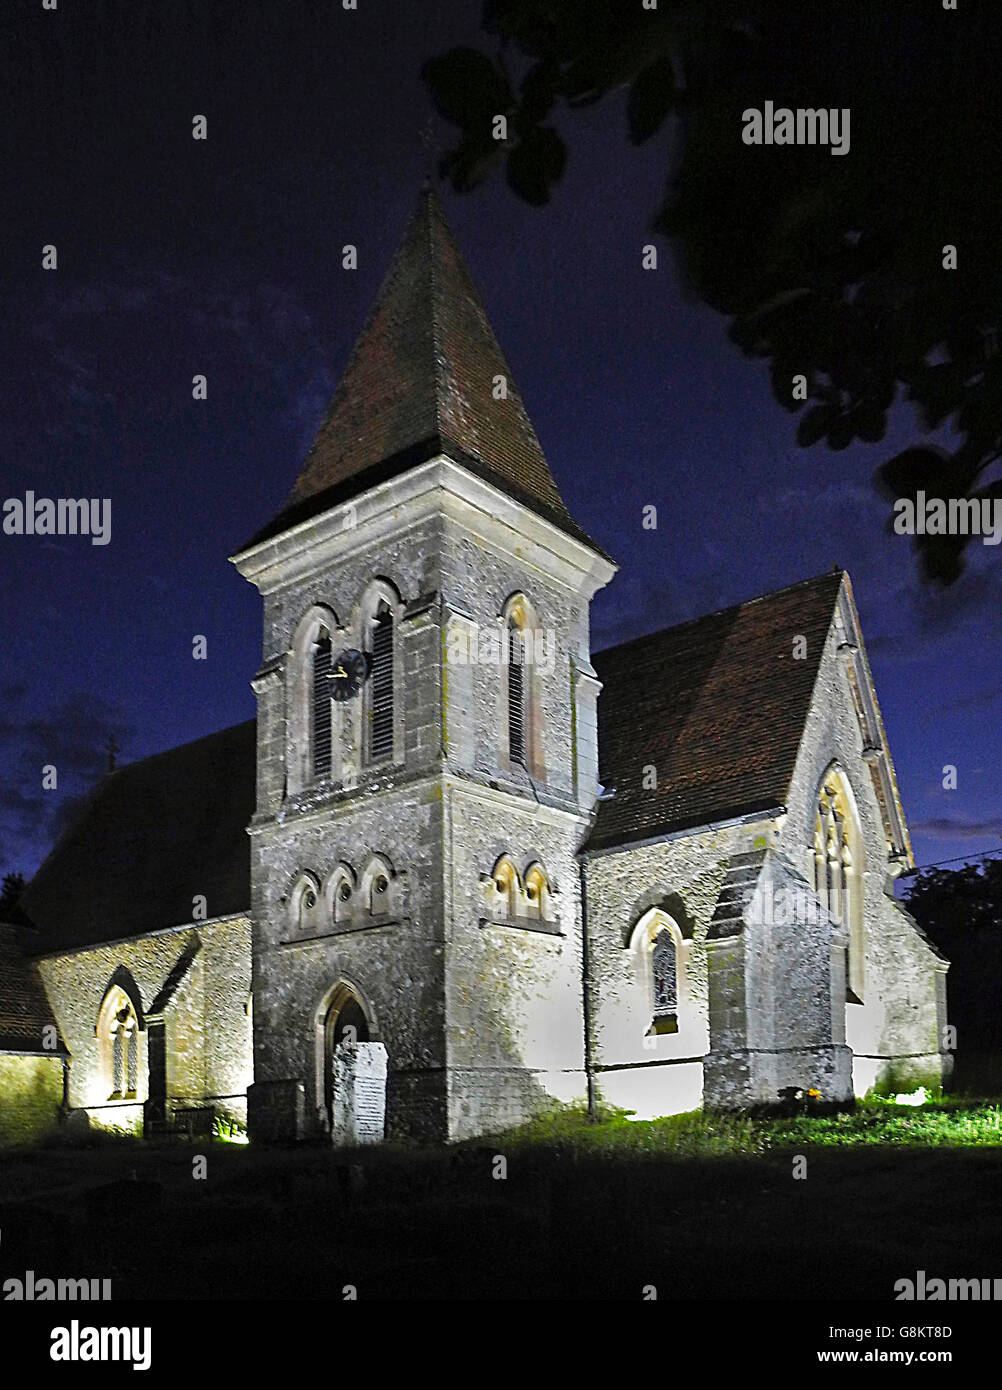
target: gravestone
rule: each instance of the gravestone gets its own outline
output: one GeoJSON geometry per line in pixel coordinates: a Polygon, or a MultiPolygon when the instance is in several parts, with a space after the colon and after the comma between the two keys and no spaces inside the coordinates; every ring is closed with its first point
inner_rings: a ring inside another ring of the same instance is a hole
{"type": "Polygon", "coordinates": [[[333,1062],[333,1109],[331,1135],[334,1145],[349,1145],[381,1142],[384,1138],[387,1055],[385,1046],[378,1042],[351,1042],[344,1040],[336,1045],[333,1062]]]}

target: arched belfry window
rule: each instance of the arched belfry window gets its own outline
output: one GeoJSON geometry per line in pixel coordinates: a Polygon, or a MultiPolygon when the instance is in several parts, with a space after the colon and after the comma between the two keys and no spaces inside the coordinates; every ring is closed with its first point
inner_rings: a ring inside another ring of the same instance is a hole
{"type": "Polygon", "coordinates": [[[339,717],[332,701],[332,659],[339,641],[338,619],[330,608],[317,604],[311,607],[302,617],[296,629],[289,654],[287,682],[286,768],[288,793],[295,796],[314,783],[339,778],[341,771],[339,717]]]}
{"type": "Polygon", "coordinates": [[[371,765],[393,760],[400,752],[400,734],[397,704],[397,627],[402,609],[400,597],[393,585],[385,579],[375,579],[369,585],[361,601],[359,623],[361,644],[366,654],[369,668],[365,682],[362,705],[362,762],[371,765]]]}
{"type": "Polygon", "coordinates": [[[312,735],[311,739],[313,775],[315,779],[329,778],[332,770],[332,703],[331,684],[333,649],[332,638],[327,630],[321,630],[313,649],[312,690],[312,735]]]}
{"type": "Polygon", "coordinates": [[[392,757],[394,738],[394,633],[393,614],[384,602],[377,611],[372,630],[371,711],[369,756],[372,762],[392,757]]]}
{"type": "Polygon", "coordinates": [[[526,757],[525,659],[525,645],[522,632],[514,627],[508,627],[508,721],[509,755],[513,762],[524,764],[526,757]]]}
{"type": "Polygon", "coordinates": [[[502,678],[501,761],[513,768],[520,768],[536,780],[545,780],[542,750],[542,707],[539,669],[541,655],[550,649],[543,646],[543,637],[534,609],[526,596],[519,592],[508,599],[502,611],[502,678]]]}
{"type": "Polygon", "coordinates": [[[848,938],[846,969],[846,997],[848,1002],[863,1002],[865,940],[863,912],[862,840],[852,795],[842,775],[833,766],[823,779],[817,800],[813,841],[813,872],[815,892],[833,920],[846,931],[848,938]]]}

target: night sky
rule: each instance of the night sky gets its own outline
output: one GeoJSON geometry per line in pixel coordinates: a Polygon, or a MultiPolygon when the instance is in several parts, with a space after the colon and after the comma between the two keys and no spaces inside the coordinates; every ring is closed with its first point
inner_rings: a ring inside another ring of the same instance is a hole
{"type": "MultiPolygon", "coordinates": [[[[0,871],[34,871],[72,802],[100,773],[112,731],[127,762],[251,717],[261,642],[260,599],[227,560],[284,502],[411,211],[428,161],[420,138],[432,109],[419,75],[423,60],[456,44],[482,44],[479,4],[454,0],[361,0],[355,13],[336,3],[80,3],[15,0],[0,19],[3,163],[0,497],[110,497],[113,540],[102,548],[81,537],[0,537],[3,630],[0,714],[5,770],[0,796],[0,871]],[[359,269],[341,269],[341,246],[358,245],[359,269]],[[59,768],[58,791],[41,790],[41,767],[59,768]],[[43,245],[57,245],[59,271],[41,269],[43,245]],[[208,141],[191,139],[193,115],[208,117],[208,141]],[[194,374],[208,376],[208,400],[192,400],[194,374]],[[207,636],[209,660],[191,659],[194,635],[207,636]]],[[[672,128],[638,150],[627,143],[621,97],[558,121],[572,148],[569,167],[548,207],[529,209],[496,177],[470,196],[439,192],[571,514],[620,563],[620,574],[593,604],[593,647],[660,628],[842,565],[850,571],[918,864],[996,848],[1002,840],[999,629],[1002,554],[975,542],[967,576],[945,594],[921,586],[908,539],[886,534],[888,507],[871,482],[874,467],[918,436],[910,407],[898,407],[885,442],[838,452],[795,447],[794,422],[770,397],[766,365],[748,361],[728,342],[724,319],[683,295],[664,244],[658,273],[643,272],[640,255],[672,161],[672,128]],[[659,529],[642,529],[642,508],[657,505],[659,529]],[[958,789],[942,789],[944,765],[957,765],[958,789]]],[[[434,148],[445,151],[453,133],[436,122],[434,148]]]]}

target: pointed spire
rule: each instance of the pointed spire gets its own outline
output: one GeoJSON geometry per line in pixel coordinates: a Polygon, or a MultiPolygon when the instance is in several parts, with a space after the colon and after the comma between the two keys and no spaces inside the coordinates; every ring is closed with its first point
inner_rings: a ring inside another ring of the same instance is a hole
{"type": "Polygon", "coordinates": [[[455,243],[436,193],[426,184],[399,249],[349,359],[344,374],[282,513],[253,540],[259,541],[442,453],[527,505],[576,538],[594,546],[567,512],[477,291],[455,243]],[[506,398],[496,399],[499,378],[504,378],[506,398]]]}

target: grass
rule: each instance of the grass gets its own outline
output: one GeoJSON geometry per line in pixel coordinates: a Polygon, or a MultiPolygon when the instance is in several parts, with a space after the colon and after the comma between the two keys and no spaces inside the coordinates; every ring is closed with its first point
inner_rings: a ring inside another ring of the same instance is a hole
{"type": "Polygon", "coordinates": [[[564,1107],[541,1116],[530,1123],[498,1138],[518,1150],[538,1148],[556,1153],[666,1159],[734,1155],[753,1156],[794,1146],[903,1145],[937,1148],[1002,1145],[1002,1105],[999,1101],[935,1100],[918,1107],[900,1105],[889,1099],[873,1097],[858,1103],[854,1111],[831,1115],[804,1113],[788,1115],[718,1115],[697,1111],[650,1121],[633,1121],[625,1111],[606,1110],[592,1121],[582,1107],[564,1107]]]}
{"type": "Polygon", "coordinates": [[[652,1282],[662,1298],[761,1299],[889,1298],[895,1280],[921,1269],[957,1277],[997,1275],[997,1231],[1002,1220],[1002,1108],[998,1101],[946,1100],[914,1108],[871,1099],[846,1115],[725,1116],[694,1113],[643,1123],[613,1110],[592,1121],[581,1110],[561,1108],[509,1133],[443,1149],[387,1145],[346,1153],[319,1146],[274,1150],[209,1141],[161,1146],[99,1136],[6,1154],[0,1160],[0,1272],[112,1278],[114,1297],[337,1299],[349,1283],[366,1299],[634,1299],[652,1282]],[[207,1178],[194,1178],[199,1154],[206,1160],[207,1178]],[[497,1155],[507,1160],[504,1181],[497,1178],[497,1155]]]}

